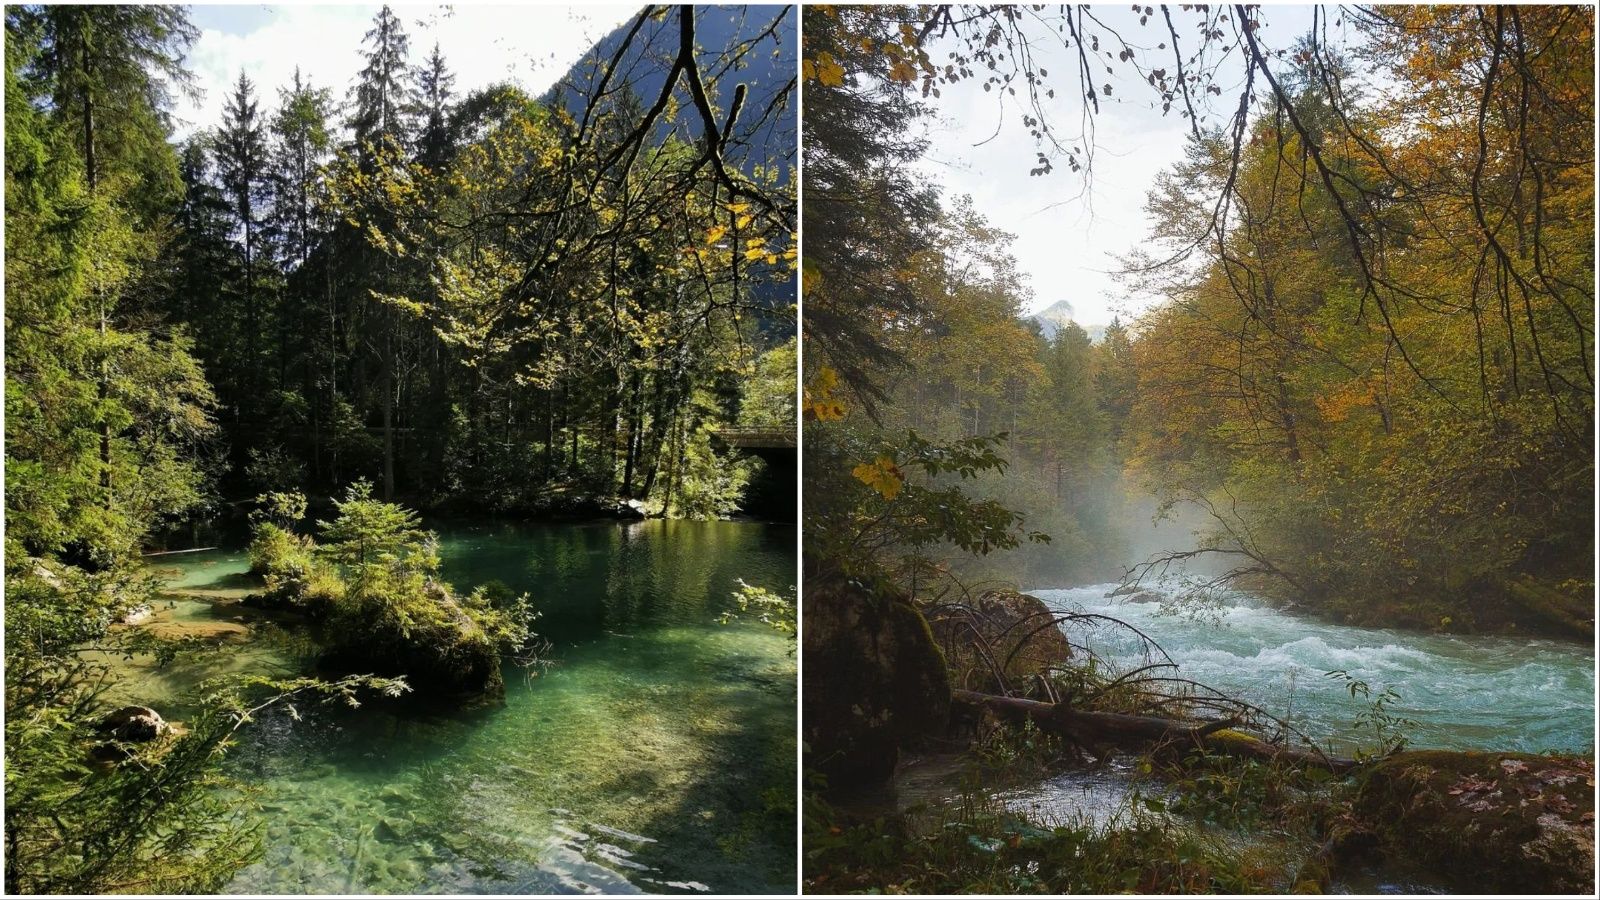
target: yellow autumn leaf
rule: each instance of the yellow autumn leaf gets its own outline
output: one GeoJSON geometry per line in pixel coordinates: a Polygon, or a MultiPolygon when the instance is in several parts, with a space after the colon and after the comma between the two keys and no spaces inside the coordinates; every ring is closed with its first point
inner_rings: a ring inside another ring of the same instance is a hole
{"type": "Polygon", "coordinates": [[[842,66],[827,52],[822,52],[818,54],[815,66],[815,79],[824,86],[839,86],[843,84],[845,71],[842,66]]]}
{"type": "Polygon", "coordinates": [[[886,455],[880,455],[875,461],[856,466],[852,471],[852,475],[858,480],[875,490],[886,500],[893,500],[900,492],[903,485],[903,478],[893,458],[886,455]]]}
{"type": "Polygon", "coordinates": [[[838,384],[837,373],[830,367],[824,366],[811,378],[811,384],[806,388],[804,398],[804,413],[820,421],[828,421],[842,419],[847,411],[844,405],[833,393],[838,384]]]}

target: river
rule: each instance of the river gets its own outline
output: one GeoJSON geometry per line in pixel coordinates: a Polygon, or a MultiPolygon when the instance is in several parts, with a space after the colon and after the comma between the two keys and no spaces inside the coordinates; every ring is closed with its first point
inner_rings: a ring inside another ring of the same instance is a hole
{"type": "MultiPolygon", "coordinates": [[[[1449,635],[1337,625],[1278,611],[1248,594],[1232,593],[1217,609],[1194,616],[1174,615],[1159,602],[1132,602],[1106,596],[1116,585],[1102,584],[1062,590],[1034,590],[1033,594],[1058,611],[1080,610],[1119,618],[1154,638],[1178,666],[1175,673],[1257,704],[1342,753],[1373,742],[1371,730],[1358,727],[1355,720],[1369,703],[1352,699],[1343,679],[1327,678],[1327,672],[1342,671],[1368,684],[1373,697],[1388,687],[1400,696],[1388,710],[1415,723],[1400,728],[1414,748],[1589,752],[1593,749],[1595,660],[1592,647],[1573,642],[1521,637],[1449,635]]],[[[1111,627],[1086,634],[1073,629],[1070,637],[1125,667],[1137,666],[1142,658],[1137,637],[1111,627]]]]}
{"type": "MultiPolygon", "coordinates": [[[[264,815],[266,856],[233,879],[230,891],[256,893],[690,892],[789,893],[794,886],[795,666],[791,640],[754,623],[717,624],[739,579],[785,592],[795,583],[794,527],[748,523],[650,521],[577,525],[483,525],[438,527],[443,574],[461,589],[493,579],[530,594],[541,615],[536,629],[554,643],[547,671],[508,669],[505,704],[472,711],[428,709],[401,701],[348,710],[317,707],[274,710],[248,729],[226,763],[230,773],[250,787],[264,815]]],[[[158,670],[146,666],[117,693],[181,712],[200,678],[239,672],[293,673],[310,664],[310,647],[293,636],[258,627],[255,640],[158,670]]],[[[214,551],[162,558],[174,589],[242,593],[243,553],[214,551]]],[[[200,622],[216,615],[207,601],[180,598],[161,618],[200,622]]]]}

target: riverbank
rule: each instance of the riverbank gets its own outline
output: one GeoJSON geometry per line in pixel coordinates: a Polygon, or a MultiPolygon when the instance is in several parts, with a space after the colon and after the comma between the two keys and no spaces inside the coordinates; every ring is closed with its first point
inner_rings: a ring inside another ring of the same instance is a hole
{"type": "MultiPolygon", "coordinates": [[[[1107,685],[1139,669],[1162,678],[1143,687],[1197,697],[1201,683],[1249,709],[1256,728],[1311,737],[1332,757],[1354,757],[1361,765],[1318,766],[1318,754],[1247,760],[1194,752],[1193,741],[1104,741],[1053,717],[1048,703],[1032,704],[1046,720],[953,712],[951,729],[908,746],[890,786],[880,790],[819,786],[808,802],[807,845],[822,848],[806,864],[811,890],[1045,892],[1469,891],[1502,884],[1473,869],[1472,859],[1488,859],[1540,889],[1560,892],[1593,877],[1593,649],[1565,641],[1358,628],[1285,613],[1259,599],[1235,593],[1211,608],[1180,607],[1159,591],[1111,597],[1116,584],[1036,591],[1038,601],[1003,593],[928,612],[954,684],[981,685],[992,665],[948,642],[973,643],[972,633],[941,624],[974,616],[991,656],[1017,690],[1040,699],[1075,696],[1072,706],[1106,709],[1107,685]],[[1042,614],[1060,619],[1070,647],[1037,646],[1042,614]],[[1054,691],[1040,689],[1030,672],[1053,660],[1054,691]],[[1413,748],[1375,765],[1370,754],[1398,748],[1413,748]],[[1115,867],[1088,863],[1097,854],[1111,854],[1115,867]],[[1029,650],[1010,650],[1023,634],[1029,650]],[[1078,675],[1092,658],[1095,676],[1078,675]]],[[[1145,695],[1127,709],[1182,710],[1145,695]]],[[[1190,717],[1227,719],[1224,711],[1190,717]]]]}
{"type": "Polygon", "coordinates": [[[1062,765],[1059,750],[1036,733],[1011,731],[961,752],[938,752],[911,761],[885,795],[807,797],[807,892],[1006,893],[1584,893],[1594,881],[1593,759],[1472,752],[1422,751],[1403,753],[1338,779],[1318,770],[1200,757],[1179,764],[1159,754],[1120,754],[1098,766],[1062,765]]]}

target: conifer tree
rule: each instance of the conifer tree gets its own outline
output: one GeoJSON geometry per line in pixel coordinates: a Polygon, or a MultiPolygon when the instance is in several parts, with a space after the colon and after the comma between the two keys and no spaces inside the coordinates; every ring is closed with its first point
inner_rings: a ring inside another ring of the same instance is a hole
{"type": "Polygon", "coordinates": [[[272,213],[275,228],[281,236],[286,268],[295,269],[305,264],[320,238],[318,203],[319,170],[326,161],[332,145],[329,121],[332,100],[328,89],[314,87],[304,79],[297,65],[290,87],[279,90],[279,109],[270,121],[273,146],[270,170],[275,201],[272,213]]]}
{"type": "Polygon", "coordinates": [[[374,154],[382,151],[386,142],[398,148],[405,145],[409,134],[407,110],[413,107],[407,77],[409,70],[409,40],[399,19],[386,3],[380,10],[363,39],[362,57],[366,62],[352,91],[353,109],[349,124],[361,159],[370,167],[374,154]]]}
{"type": "Polygon", "coordinates": [[[259,360],[261,353],[261,306],[258,295],[258,266],[267,248],[263,226],[269,182],[265,120],[260,113],[254,85],[242,70],[224,108],[215,149],[217,169],[241,242],[244,282],[245,343],[241,361],[245,372],[244,397],[254,399],[259,385],[259,360]]]}
{"type": "Polygon", "coordinates": [[[454,136],[451,129],[454,76],[447,67],[437,42],[429,57],[417,71],[416,95],[419,130],[417,138],[417,160],[428,169],[438,171],[447,163],[453,151],[454,136]]]}

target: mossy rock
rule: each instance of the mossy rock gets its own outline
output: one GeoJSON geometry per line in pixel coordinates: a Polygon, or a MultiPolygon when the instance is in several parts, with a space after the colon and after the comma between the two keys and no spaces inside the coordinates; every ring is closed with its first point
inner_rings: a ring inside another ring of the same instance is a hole
{"type": "Polygon", "coordinates": [[[1595,874],[1594,813],[1594,764],[1590,759],[1512,753],[1417,751],[1398,754],[1372,766],[1360,777],[1348,820],[1336,835],[1345,852],[1371,845],[1381,852],[1405,856],[1450,876],[1470,875],[1475,890],[1523,893],[1585,893],[1593,888],[1595,874]]]}
{"type": "Polygon", "coordinates": [[[928,612],[931,630],[946,657],[953,685],[966,689],[1000,693],[1002,687],[995,675],[995,667],[1002,667],[1008,687],[1024,691],[1040,672],[1069,663],[1073,652],[1065,634],[1053,623],[1057,614],[1037,597],[1009,590],[987,591],[970,605],[938,607],[928,612]],[[991,666],[985,647],[995,658],[991,666]]]}
{"type": "Polygon", "coordinates": [[[386,633],[375,629],[366,640],[346,642],[330,649],[320,660],[321,667],[332,674],[367,673],[388,677],[404,677],[415,696],[439,698],[466,697],[492,699],[503,695],[505,686],[498,652],[487,640],[473,640],[470,635],[435,632],[405,635],[386,633]]]}
{"type": "Polygon", "coordinates": [[[903,597],[872,591],[841,579],[815,579],[807,585],[803,602],[806,626],[803,631],[804,673],[803,731],[809,768],[826,776],[830,788],[884,784],[893,774],[902,748],[944,730],[950,707],[950,689],[945,662],[921,613],[903,597]]]}

